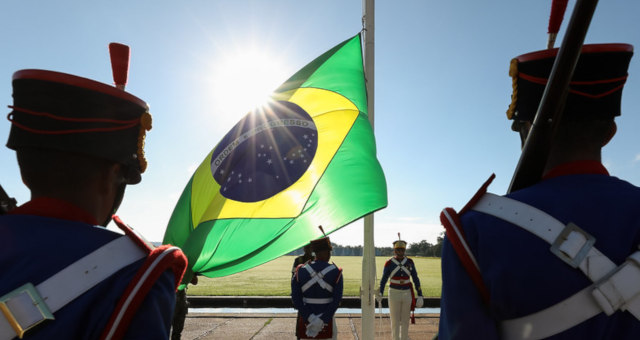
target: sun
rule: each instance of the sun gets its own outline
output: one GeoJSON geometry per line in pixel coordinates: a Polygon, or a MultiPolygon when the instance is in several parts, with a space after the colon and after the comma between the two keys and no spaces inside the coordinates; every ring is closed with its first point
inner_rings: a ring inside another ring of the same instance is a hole
{"type": "Polygon", "coordinates": [[[227,52],[215,59],[210,76],[212,86],[210,89],[213,102],[219,111],[228,117],[232,117],[236,120],[252,109],[268,101],[271,94],[279,86],[290,76],[291,71],[284,59],[273,54],[265,47],[254,46],[227,52]]]}

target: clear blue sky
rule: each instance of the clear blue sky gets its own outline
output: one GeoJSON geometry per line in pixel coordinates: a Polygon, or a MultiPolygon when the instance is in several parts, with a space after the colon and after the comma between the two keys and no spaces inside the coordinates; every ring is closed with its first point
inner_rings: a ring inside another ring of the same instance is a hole
{"type": "MultiPolygon", "coordinates": [[[[38,1],[10,0],[0,3],[0,104],[11,105],[11,76],[17,69],[40,68],[75,74],[107,83],[112,83],[107,44],[114,41],[130,45],[132,52],[128,91],[150,103],[154,129],[148,133],[146,152],[150,164],[141,184],[129,187],[118,215],[152,241],[160,241],[175,203],[195,168],[216,143],[252,105],[239,94],[254,83],[264,84],[266,94],[319,54],[361,31],[362,4],[360,0],[180,1],[38,1]]],[[[498,194],[506,191],[520,154],[518,137],[510,129],[505,113],[510,100],[511,81],[508,75],[509,59],[520,54],[545,48],[550,1],[472,1],[385,0],[376,2],[375,127],[379,157],[388,181],[389,206],[375,215],[375,245],[388,247],[400,231],[407,241],[433,240],[442,231],[438,217],[442,207],[460,208],[491,173],[498,175],[490,190],[498,194]]],[[[604,151],[602,159],[612,174],[640,186],[640,55],[632,60],[622,106],[623,114],[618,120],[618,135],[604,151]]],[[[600,1],[586,43],[626,42],[640,48],[640,1],[612,0],[600,1]]],[[[0,148],[0,184],[21,203],[29,199],[28,191],[21,182],[13,150],[0,148]]],[[[356,222],[333,234],[332,241],[347,245],[362,244],[362,222],[356,222]]],[[[5,144],[10,126],[7,120],[0,124],[0,141],[5,144]]],[[[557,44],[559,45],[575,1],[570,2],[557,44]]]]}

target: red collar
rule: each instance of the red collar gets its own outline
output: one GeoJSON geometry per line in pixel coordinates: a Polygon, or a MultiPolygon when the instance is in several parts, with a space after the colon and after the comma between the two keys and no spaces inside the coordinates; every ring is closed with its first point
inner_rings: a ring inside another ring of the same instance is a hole
{"type": "Polygon", "coordinates": [[[11,211],[10,214],[23,215],[33,215],[82,222],[94,225],[98,224],[94,217],[84,210],[66,201],[45,197],[41,197],[32,200],[11,211]]]}
{"type": "Polygon", "coordinates": [[[566,175],[585,174],[593,174],[610,175],[606,169],[599,161],[589,160],[582,160],[580,161],[575,161],[562,164],[554,168],[549,171],[543,176],[543,180],[566,175]]]}

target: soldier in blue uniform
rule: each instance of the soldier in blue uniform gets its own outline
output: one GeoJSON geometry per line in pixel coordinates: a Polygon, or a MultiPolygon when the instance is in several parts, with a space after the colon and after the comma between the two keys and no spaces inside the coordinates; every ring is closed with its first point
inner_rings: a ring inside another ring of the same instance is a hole
{"type": "Polygon", "coordinates": [[[139,183],[146,166],[143,149],[145,132],[151,128],[151,117],[145,102],[119,88],[69,74],[40,70],[20,70],[13,75],[13,104],[9,119],[12,124],[7,146],[16,151],[23,181],[31,191],[31,200],[0,217],[0,265],[2,276],[0,283],[0,339],[12,339],[18,336],[28,339],[88,339],[109,338],[168,339],[176,288],[184,272],[186,258],[178,248],[166,246],[151,248],[114,215],[114,220],[127,236],[104,228],[120,204],[126,185],[139,183]]]}
{"type": "Polygon", "coordinates": [[[334,263],[330,262],[332,248],[329,237],[325,237],[311,241],[311,248],[315,255],[314,260],[297,266],[291,282],[291,294],[294,306],[298,311],[298,318],[297,337],[303,339],[337,339],[337,330],[334,317],[336,311],[342,299],[343,287],[342,269],[337,267],[334,263]]]}
{"type": "MultiPolygon", "coordinates": [[[[614,117],[620,115],[620,101],[633,48],[625,44],[584,45],[571,81],[563,116],[551,148],[542,180],[531,186],[511,193],[505,197],[485,193],[488,182],[459,214],[447,207],[440,218],[448,232],[443,249],[442,268],[443,283],[439,335],[441,339],[640,339],[640,254],[637,249],[640,242],[640,188],[610,175],[601,162],[601,148],[606,145],[616,132],[614,117]]],[[[508,117],[514,120],[513,129],[526,137],[534,117],[558,49],[551,49],[518,56],[512,60],[510,72],[514,89],[508,117]]]]}
{"type": "Polygon", "coordinates": [[[404,340],[408,339],[408,330],[411,312],[416,307],[420,308],[423,304],[423,300],[420,282],[415,265],[412,259],[405,256],[406,246],[406,242],[402,240],[393,241],[394,252],[395,256],[385,262],[383,271],[383,275],[380,281],[379,291],[375,292],[379,301],[383,295],[385,287],[388,280],[390,281],[389,288],[389,305],[393,340],[404,340]],[[416,300],[414,296],[414,285],[418,295],[416,300]]]}

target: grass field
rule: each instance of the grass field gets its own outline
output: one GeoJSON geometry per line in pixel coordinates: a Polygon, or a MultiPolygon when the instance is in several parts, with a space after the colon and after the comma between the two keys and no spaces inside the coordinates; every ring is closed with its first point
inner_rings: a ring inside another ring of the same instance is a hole
{"type": "MultiPolygon", "coordinates": [[[[249,270],[229,276],[218,278],[209,278],[200,276],[198,285],[189,285],[188,295],[225,296],[290,296],[291,269],[295,256],[283,256],[275,260],[249,270]]],[[[440,258],[410,257],[414,260],[421,283],[424,297],[441,297],[441,281],[440,258]]],[[[344,296],[358,296],[361,284],[362,258],[357,256],[333,256],[330,260],[343,269],[344,285],[344,296]]],[[[383,266],[388,257],[376,257],[376,266],[377,286],[382,275],[383,266]]],[[[388,294],[388,284],[384,294],[388,294]]]]}

